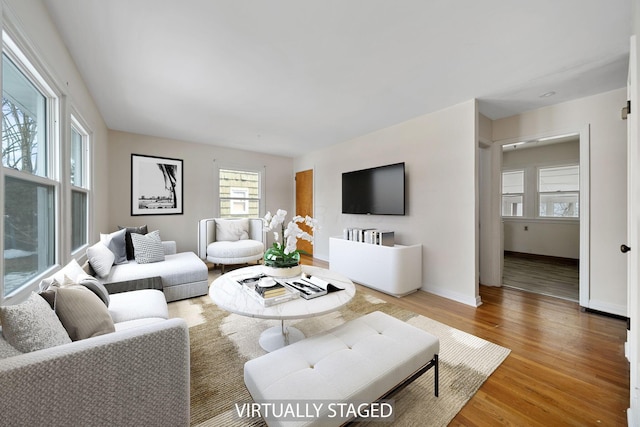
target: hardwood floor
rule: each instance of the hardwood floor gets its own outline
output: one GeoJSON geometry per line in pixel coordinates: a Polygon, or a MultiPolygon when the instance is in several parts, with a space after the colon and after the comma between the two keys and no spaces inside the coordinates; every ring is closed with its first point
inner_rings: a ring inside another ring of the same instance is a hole
{"type": "MultiPolygon", "coordinates": [[[[449,425],[456,426],[494,426],[498,425],[527,426],[592,425],[609,426],[626,425],[626,410],[629,405],[629,364],[624,355],[624,344],[626,340],[626,322],[618,319],[580,311],[578,303],[512,289],[481,286],[480,291],[483,304],[476,308],[420,291],[402,298],[397,298],[357,285],[358,292],[369,292],[380,298],[474,335],[511,349],[511,354],[489,378],[449,425]]],[[[306,258],[303,263],[328,268],[328,263],[318,260],[306,258]]]]}
{"type": "Polygon", "coordinates": [[[565,299],[575,302],[579,301],[579,260],[552,257],[510,252],[504,252],[503,286],[514,288],[565,299]]]}

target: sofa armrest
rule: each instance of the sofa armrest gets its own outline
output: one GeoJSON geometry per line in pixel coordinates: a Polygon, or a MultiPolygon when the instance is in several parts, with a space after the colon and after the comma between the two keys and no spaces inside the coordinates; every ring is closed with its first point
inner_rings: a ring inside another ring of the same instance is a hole
{"type": "Polygon", "coordinates": [[[197,255],[202,259],[207,259],[207,246],[215,240],[215,218],[207,218],[199,221],[198,224],[198,248],[197,255]]]}
{"type": "Polygon", "coordinates": [[[249,219],[249,238],[264,243],[264,234],[263,229],[264,223],[262,219],[258,218],[249,219]]]}
{"type": "Polygon", "coordinates": [[[177,253],[177,249],[176,242],[174,241],[162,241],[165,256],[166,255],[172,255],[177,253]]]}
{"type": "Polygon", "coordinates": [[[42,425],[55,426],[88,425],[104,426],[127,425],[188,426],[190,421],[190,375],[189,336],[187,326],[183,319],[170,319],[155,323],[4,359],[0,365],[0,388],[2,395],[0,402],[0,415],[15,425],[42,425]]]}

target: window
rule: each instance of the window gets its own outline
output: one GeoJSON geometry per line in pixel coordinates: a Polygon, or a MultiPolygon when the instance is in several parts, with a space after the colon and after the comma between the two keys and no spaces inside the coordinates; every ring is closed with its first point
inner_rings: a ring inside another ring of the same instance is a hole
{"type": "Polygon", "coordinates": [[[88,162],[88,137],[87,133],[75,117],[72,116],[71,137],[70,173],[71,195],[71,245],[72,251],[76,251],[88,243],[88,213],[89,209],[88,162]]]}
{"type": "Polygon", "coordinates": [[[226,169],[221,168],[219,171],[219,209],[220,217],[259,217],[261,213],[261,173],[257,171],[226,169]]]}
{"type": "Polygon", "coordinates": [[[524,170],[516,170],[514,171],[506,171],[502,173],[502,216],[523,217],[524,184],[524,170]]]}
{"type": "Polygon", "coordinates": [[[57,196],[59,192],[59,182],[55,180],[58,172],[54,165],[55,152],[52,138],[56,113],[56,98],[28,61],[17,59],[22,57],[11,40],[3,33],[2,76],[2,172],[4,177],[3,246],[3,276],[2,297],[6,297],[30,282],[56,262],[56,228],[57,196]]]}
{"type": "Polygon", "coordinates": [[[575,218],[579,217],[579,165],[567,166],[540,168],[538,170],[538,193],[539,217],[566,217],[575,218]]]}
{"type": "Polygon", "coordinates": [[[240,215],[244,215],[249,213],[249,202],[248,198],[249,194],[249,188],[230,188],[230,214],[233,216],[240,215]]]}

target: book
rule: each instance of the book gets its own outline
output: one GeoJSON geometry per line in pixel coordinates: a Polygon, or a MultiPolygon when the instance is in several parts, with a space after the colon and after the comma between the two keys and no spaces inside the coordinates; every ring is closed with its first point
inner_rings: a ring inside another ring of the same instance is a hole
{"type": "Polygon", "coordinates": [[[301,277],[290,280],[286,282],[287,285],[294,288],[299,292],[301,297],[308,300],[325,295],[332,292],[344,290],[324,280],[314,276],[306,274],[303,274],[301,277]]]}
{"type": "Polygon", "coordinates": [[[275,280],[271,279],[274,282],[265,284],[265,279],[256,284],[254,290],[260,295],[264,298],[268,298],[285,294],[288,290],[281,284],[276,282],[275,280]]]}
{"type": "Polygon", "coordinates": [[[285,302],[296,298],[300,295],[297,290],[289,289],[282,284],[267,276],[262,274],[260,275],[251,277],[247,277],[237,281],[241,286],[243,290],[262,305],[266,307],[285,302]]]}

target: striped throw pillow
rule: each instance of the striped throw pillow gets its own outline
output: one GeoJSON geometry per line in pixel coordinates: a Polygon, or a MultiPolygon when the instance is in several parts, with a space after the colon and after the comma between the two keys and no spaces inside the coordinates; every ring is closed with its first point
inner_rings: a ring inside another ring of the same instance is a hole
{"type": "Polygon", "coordinates": [[[165,257],[164,250],[161,240],[159,230],[156,230],[144,235],[136,233],[131,233],[131,237],[134,248],[135,260],[138,264],[143,264],[164,261],[165,257]]]}

